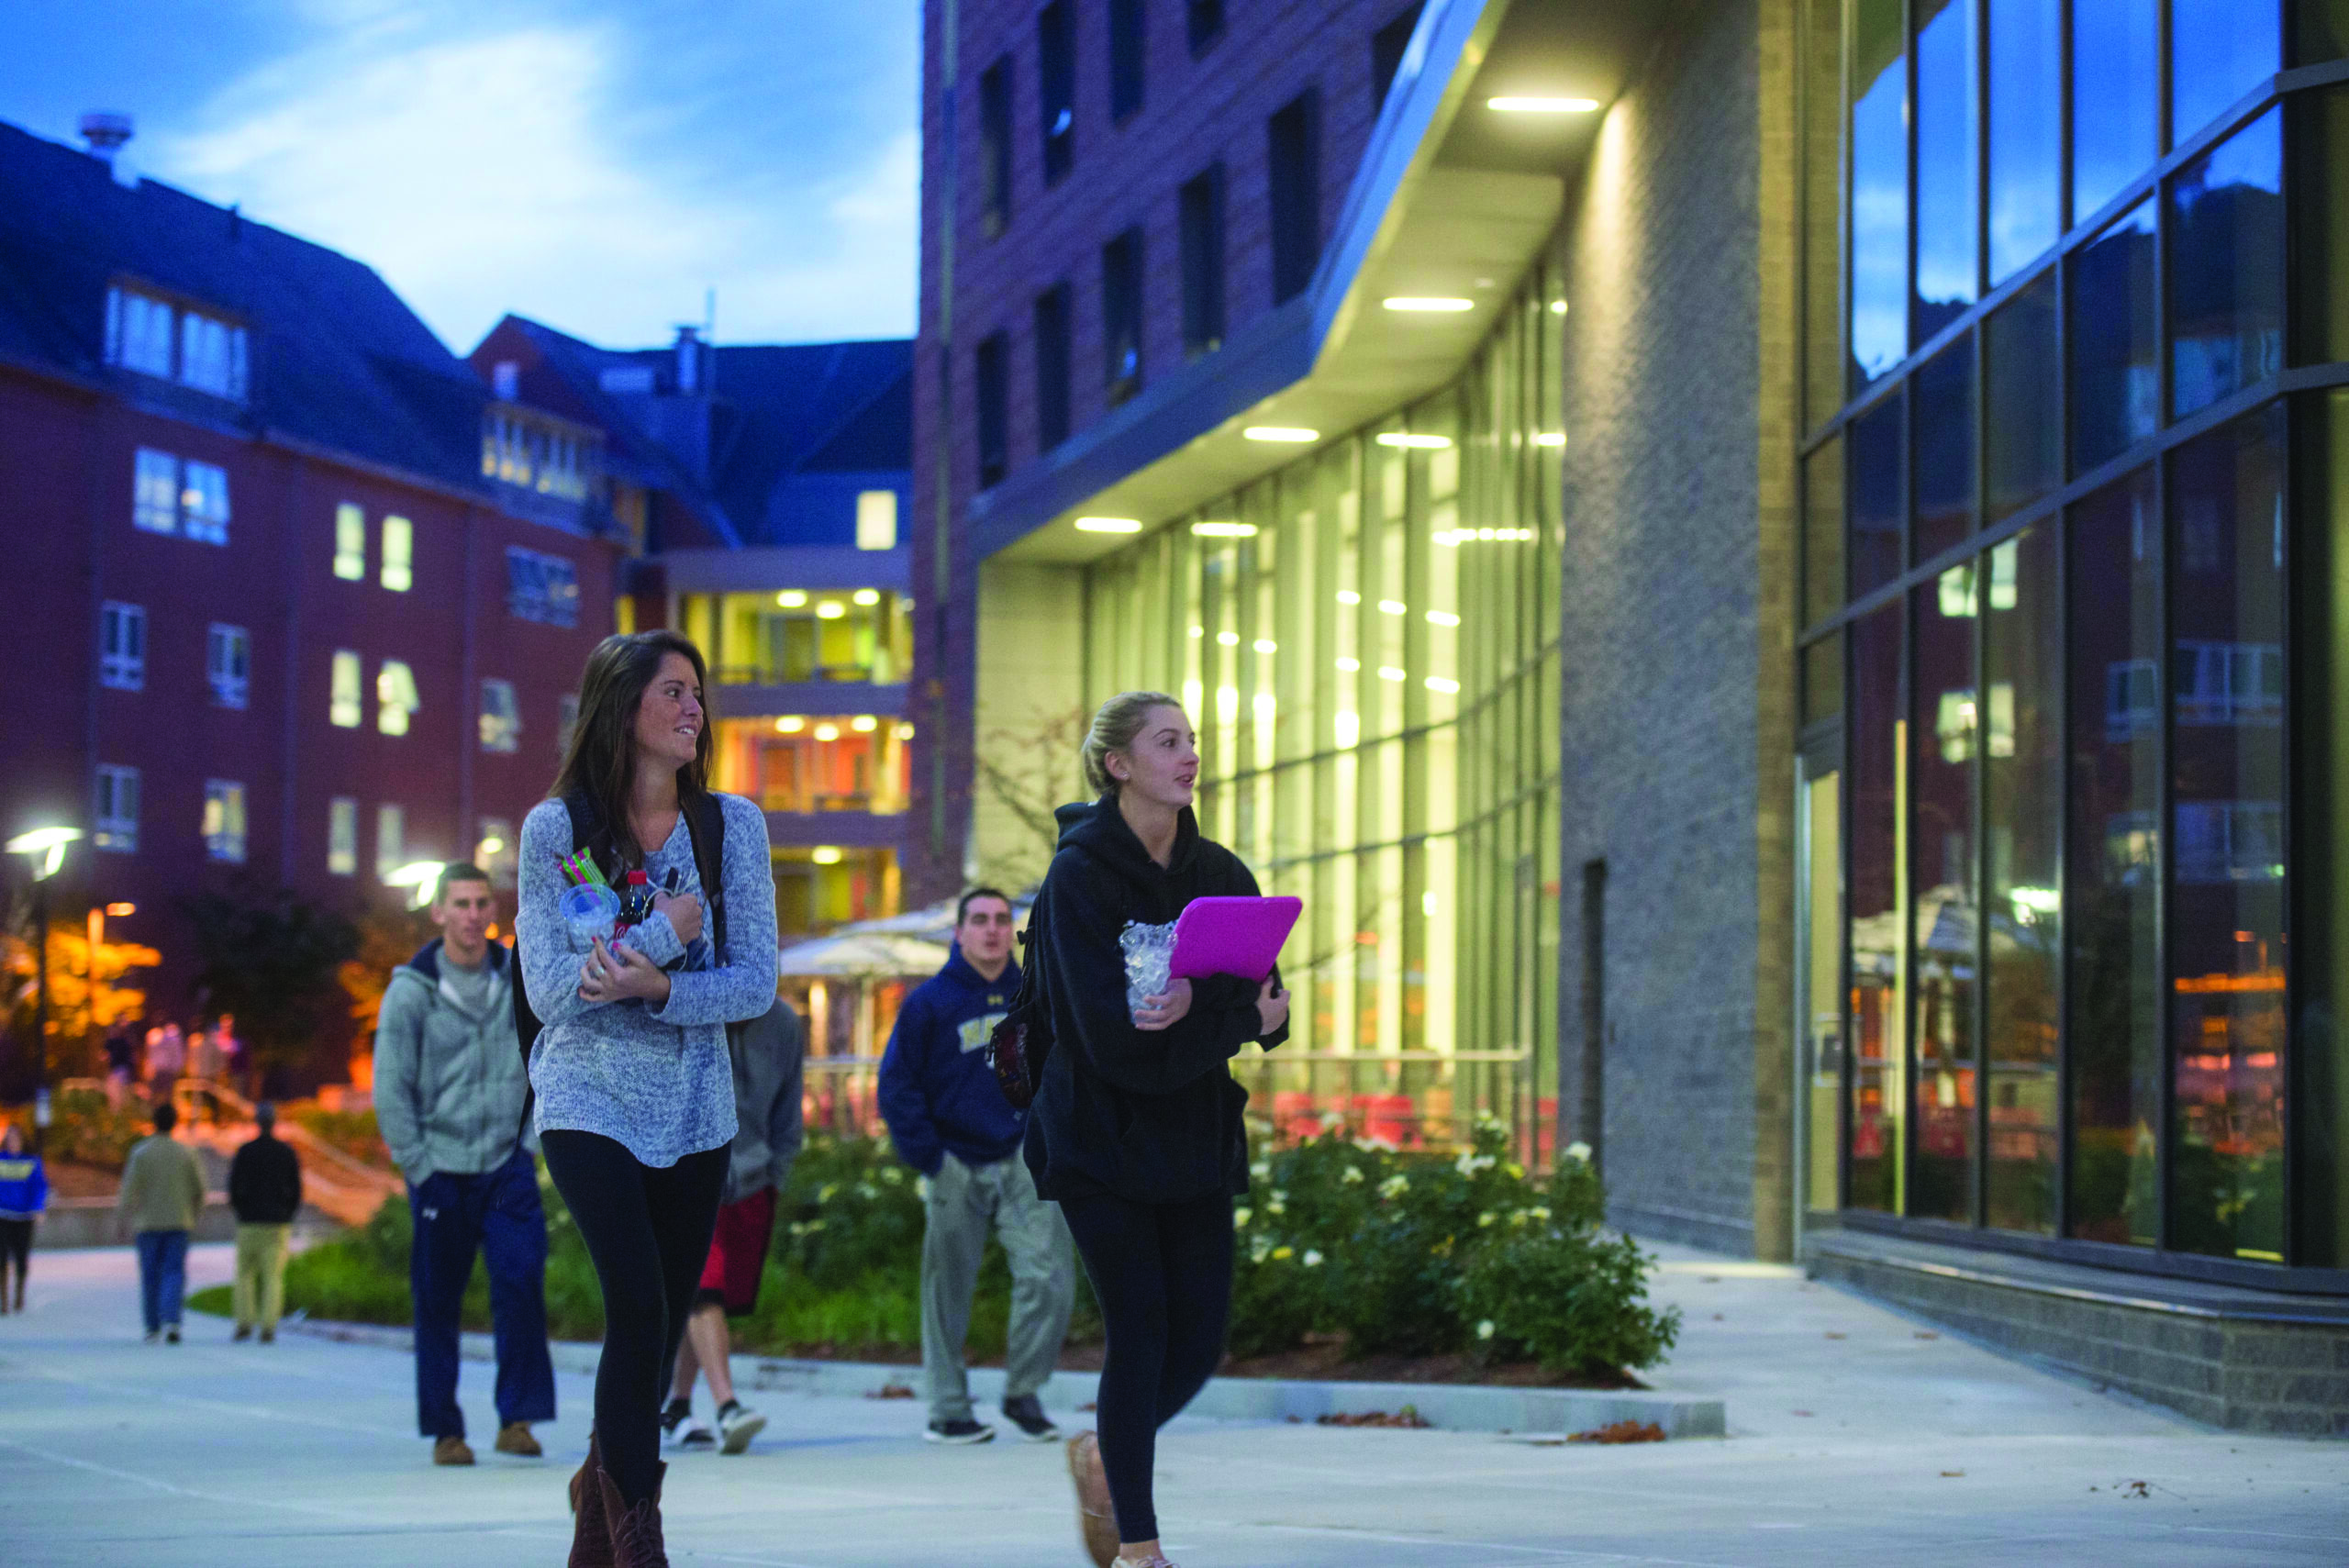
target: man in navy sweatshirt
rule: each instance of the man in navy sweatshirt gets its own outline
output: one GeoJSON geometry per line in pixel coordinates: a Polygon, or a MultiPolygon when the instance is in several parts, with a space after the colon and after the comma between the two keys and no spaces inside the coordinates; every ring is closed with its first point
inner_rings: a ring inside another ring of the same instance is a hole
{"type": "Polygon", "coordinates": [[[974,1418],[963,1360],[972,1302],[990,1223],[1005,1249],[1013,1282],[1003,1412],[1030,1441],[1052,1441],[1060,1436],[1037,1397],[1056,1362],[1069,1323],[1074,1291],[1073,1247],[1057,1206],[1040,1199],[1021,1153],[1026,1117],[1005,1101],[984,1049],[1019,988],[1020,972],[1010,958],[1014,917],[1007,895],[984,886],[965,893],[958,904],[954,951],[941,972],[907,995],[879,1069],[878,1101],[899,1156],[924,1178],[926,1229],[921,1272],[922,1330],[931,1442],[974,1443],[990,1440],[995,1429],[974,1418]]]}

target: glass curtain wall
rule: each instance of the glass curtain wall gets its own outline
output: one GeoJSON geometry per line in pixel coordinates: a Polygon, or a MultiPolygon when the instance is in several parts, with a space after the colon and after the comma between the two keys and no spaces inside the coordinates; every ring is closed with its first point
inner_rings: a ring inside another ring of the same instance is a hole
{"type": "Polygon", "coordinates": [[[1127,689],[1161,689],[1180,695],[1201,733],[1200,827],[1248,862],[1266,892],[1300,895],[1306,914],[1287,950],[1293,1038],[1280,1051],[1234,1063],[1282,1137],[1310,1135],[1333,1113],[1366,1135],[1412,1146],[1461,1141],[1476,1111],[1508,1118],[1530,1159],[1549,1161],[1556,1114],[1561,462],[1559,334],[1565,305],[1546,272],[1531,279],[1463,378],[1408,410],[1347,436],[1107,558],[1087,572],[1087,702],[1127,689]]]}
{"type": "Polygon", "coordinates": [[[1814,954],[1814,972],[1843,974],[1840,1116],[1809,1117],[1839,1166],[1829,1179],[1813,1147],[1812,1202],[2045,1247],[2205,1275],[2349,1289],[2349,1158],[2337,1151],[2348,1106],[2333,1018],[2336,878],[2309,860],[2343,841],[2336,674],[2349,614],[2331,541],[2343,475],[2349,348],[2339,274],[2349,230],[2349,30],[2327,0],[1804,0],[1804,722],[1841,719],[1846,750],[1840,951],[1814,954]]]}

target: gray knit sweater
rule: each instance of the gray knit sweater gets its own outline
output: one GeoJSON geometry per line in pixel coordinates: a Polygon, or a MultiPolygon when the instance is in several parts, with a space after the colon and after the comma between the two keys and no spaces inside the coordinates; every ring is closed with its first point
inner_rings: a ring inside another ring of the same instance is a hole
{"type": "MultiPolygon", "coordinates": [[[[727,1145],[736,1132],[734,1091],[724,1026],[762,1016],[776,998],[776,923],[769,843],[763,814],[746,798],[720,795],[724,825],[723,870],[729,949],[709,969],[671,969],[672,995],[657,1012],[640,1000],[589,1005],[577,995],[584,950],[574,951],[558,906],[564,882],[558,860],[573,849],[569,816],[561,801],[543,802],[525,818],[519,851],[519,897],[516,926],[529,998],[543,1025],[529,1064],[538,1129],[590,1131],[614,1139],[646,1166],[669,1167],[685,1155],[727,1145]]],[[[649,879],[661,888],[674,870],[679,892],[702,892],[683,814],[666,842],[644,860],[649,879]]],[[[685,955],[668,917],[657,914],[626,936],[626,944],[667,968],[685,955]]]]}

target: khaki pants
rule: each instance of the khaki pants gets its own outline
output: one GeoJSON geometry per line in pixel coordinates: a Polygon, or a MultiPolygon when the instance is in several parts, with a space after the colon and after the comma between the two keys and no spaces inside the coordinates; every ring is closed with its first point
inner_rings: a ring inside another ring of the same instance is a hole
{"type": "Polygon", "coordinates": [[[291,1225],[240,1223],[237,1227],[233,1297],[236,1323],[239,1329],[256,1328],[273,1332],[282,1313],[284,1279],[291,1225]]]}
{"type": "Polygon", "coordinates": [[[973,1297],[991,1223],[1005,1250],[1013,1283],[1008,1336],[1006,1399],[1036,1393],[1047,1380],[1057,1361],[1073,1309],[1075,1282],[1073,1246],[1058,1205],[1041,1200],[1024,1161],[1017,1152],[1003,1161],[974,1167],[949,1153],[929,1187],[920,1281],[924,1364],[931,1420],[943,1422],[974,1418],[965,1373],[964,1350],[973,1297]]]}

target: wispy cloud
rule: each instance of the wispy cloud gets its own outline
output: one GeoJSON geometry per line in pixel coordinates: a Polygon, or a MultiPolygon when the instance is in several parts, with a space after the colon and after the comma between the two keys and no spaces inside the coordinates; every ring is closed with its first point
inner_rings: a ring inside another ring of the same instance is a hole
{"type": "Polygon", "coordinates": [[[906,85],[901,103],[871,92],[870,72],[844,99],[795,104],[771,42],[749,36],[734,50],[668,54],[665,74],[646,58],[658,43],[621,15],[518,17],[487,28],[461,18],[454,7],[360,0],[297,0],[317,42],[248,70],[220,89],[188,129],[154,138],[144,168],[372,263],[461,352],[508,308],[604,341],[657,342],[673,322],[699,317],[705,287],[718,289],[720,336],[732,340],[907,333],[912,325],[918,157],[910,69],[885,72],[906,85]],[[749,117],[761,139],[728,139],[749,117]],[[679,83],[681,69],[727,79],[679,83]]]}

